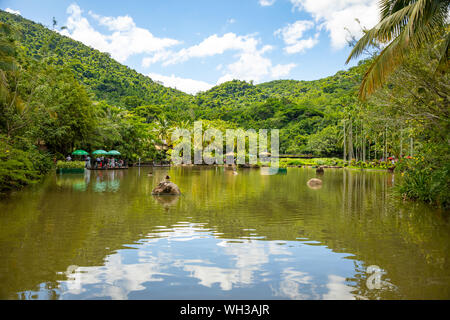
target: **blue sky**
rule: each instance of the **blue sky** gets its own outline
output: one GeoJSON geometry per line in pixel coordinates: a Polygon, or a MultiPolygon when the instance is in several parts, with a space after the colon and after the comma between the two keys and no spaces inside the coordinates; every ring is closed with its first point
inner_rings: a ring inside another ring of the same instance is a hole
{"type": "Polygon", "coordinates": [[[328,76],[347,68],[345,61],[350,51],[346,41],[350,32],[357,37],[361,36],[360,25],[371,28],[378,21],[377,0],[192,0],[103,1],[25,0],[1,0],[0,9],[19,14],[28,19],[50,26],[54,16],[60,25],[68,27],[60,33],[71,37],[101,51],[110,53],[116,60],[166,85],[191,93],[206,90],[215,85],[232,79],[251,80],[258,83],[279,79],[312,80],[328,76]]]}

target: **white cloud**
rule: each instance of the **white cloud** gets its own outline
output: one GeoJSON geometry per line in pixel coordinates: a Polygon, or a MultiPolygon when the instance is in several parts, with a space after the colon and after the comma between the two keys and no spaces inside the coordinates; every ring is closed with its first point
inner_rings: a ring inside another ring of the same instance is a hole
{"type": "Polygon", "coordinates": [[[278,77],[287,75],[296,64],[278,65],[274,66],[269,58],[265,57],[264,54],[272,50],[273,46],[267,45],[261,46],[261,41],[253,35],[240,36],[230,32],[220,36],[216,34],[209,36],[198,44],[181,50],[177,52],[168,51],[156,53],[153,56],[144,58],[141,64],[145,67],[149,67],[152,63],[161,62],[163,66],[181,63],[194,58],[199,58],[210,57],[223,54],[227,51],[235,51],[237,60],[225,66],[221,65],[216,66],[216,70],[222,71],[222,75],[217,82],[218,84],[235,79],[258,82],[265,78],[272,77],[278,77]]]}
{"type": "Polygon", "coordinates": [[[251,36],[239,36],[230,32],[220,36],[215,34],[205,39],[198,44],[171,54],[170,58],[164,61],[163,65],[169,65],[187,61],[192,58],[197,58],[208,57],[221,54],[229,50],[236,50],[244,52],[248,52],[255,51],[258,44],[258,40],[251,36]]]}
{"type": "Polygon", "coordinates": [[[272,77],[277,78],[279,78],[287,76],[294,67],[296,67],[296,64],[292,63],[291,63],[283,65],[279,64],[273,67],[271,71],[272,73],[272,77]]]}
{"type": "Polygon", "coordinates": [[[245,52],[247,53],[242,53],[237,61],[228,65],[227,67],[226,74],[219,79],[217,83],[218,84],[235,79],[250,81],[251,80],[258,81],[265,76],[270,74],[271,69],[272,65],[270,59],[264,57],[258,52],[245,52]]]}
{"type": "Polygon", "coordinates": [[[378,12],[377,0],[295,0],[290,0],[294,7],[296,9],[310,13],[317,23],[320,23],[320,28],[325,28],[329,33],[331,41],[332,47],[336,49],[340,49],[347,45],[348,33],[345,29],[348,29],[352,35],[358,37],[362,36],[361,28],[355,19],[359,19],[361,25],[367,28],[372,28],[379,20],[378,12]]]}
{"type": "Polygon", "coordinates": [[[132,18],[128,16],[110,17],[102,17],[89,11],[90,16],[100,24],[107,27],[113,33],[108,35],[103,34],[93,28],[87,19],[82,14],[83,12],[78,5],[73,4],[68,7],[67,12],[69,16],[66,23],[67,29],[60,32],[63,34],[101,51],[110,53],[112,57],[120,62],[126,61],[130,55],[145,53],[157,53],[162,51],[169,47],[179,44],[178,40],[167,38],[160,38],[156,37],[148,30],[136,26],[132,18]]]}
{"type": "Polygon", "coordinates": [[[10,8],[6,8],[4,11],[9,13],[17,15],[21,15],[21,12],[18,10],[14,10],[10,8]]]}
{"type": "Polygon", "coordinates": [[[270,6],[274,4],[276,0],[259,0],[259,4],[262,6],[270,6]]]}
{"type": "Polygon", "coordinates": [[[282,37],[287,46],[283,49],[290,54],[296,53],[300,53],[312,48],[319,42],[318,40],[319,32],[314,37],[310,37],[306,39],[302,39],[304,33],[314,27],[314,22],[307,20],[300,20],[290,24],[289,23],[286,27],[276,30],[273,35],[278,35],[282,37]]]}
{"type": "Polygon", "coordinates": [[[224,71],[223,76],[218,79],[217,84],[236,79],[240,80],[260,82],[265,79],[270,78],[277,78],[287,76],[296,65],[292,63],[288,64],[279,64],[274,66],[269,58],[263,57],[263,53],[267,50],[269,46],[265,46],[261,50],[257,50],[252,52],[245,52],[238,55],[239,59],[233,63],[229,64],[224,71]]]}
{"type": "MultiPolygon", "coordinates": [[[[274,65],[271,60],[265,55],[274,48],[270,45],[263,45],[256,34],[240,35],[230,32],[220,35],[214,34],[204,39],[195,45],[178,50],[172,48],[182,42],[175,39],[155,37],[149,30],[138,27],[129,15],[113,17],[102,16],[90,11],[86,16],[78,5],[72,3],[67,10],[69,16],[66,23],[67,29],[59,32],[63,34],[101,51],[110,53],[113,58],[123,63],[132,55],[145,54],[141,61],[141,65],[146,68],[155,63],[159,63],[163,66],[172,65],[185,62],[191,59],[211,57],[229,52],[234,52],[234,61],[217,67],[217,71],[222,73],[216,84],[235,79],[259,82],[265,80],[287,76],[296,65],[292,63],[274,65]],[[93,24],[107,28],[105,33],[100,32],[93,24]]],[[[213,86],[207,82],[178,77],[173,74],[169,76],[151,73],[150,77],[162,82],[167,86],[176,88],[185,92],[192,93],[207,90],[213,86]]],[[[234,23],[234,19],[229,19],[227,23],[234,23]]],[[[305,48],[311,44],[303,44],[305,48]]]]}
{"type": "Polygon", "coordinates": [[[96,14],[91,11],[89,11],[89,15],[99,22],[99,24],[108,27],[109,30],[114,31],[127,31],[136,28],[136,26],[132,18],[127,15],[126,16],[112,17],[103,17],[96,14]]]}
{"type": "Polygon", "coordinates": [[[299,40],[294,44],[286,47],[285,50],[288,54],[299,53],[305,52],[308,48],[309,49],[313,48],[319,41],[318,38],[319,33],[315,33],[317,34],[313,37],[310,37],[306,39],[303,39],[299,40]]]}
{"type": "Polygon", "coordinates": [[[285,27],[281,29],[279,29],[273,34],[277,35],[281,35],[285,43],[289,45],[293,45],[294,44],[303,36],[304,32],[314,27],[314,22],[307,20],[299,20],[294,23],[290,24],[289,24],[285,27]]]}
{"type": "Polygon", "coordinates": [[[224,75],[218,79],[217,84],[236,79],[240,80],[260,82],[265,79],[270,78],[278,78],[287,76],[296,65],[292,63],[288,64],[281,64],[273,65],[270,59],[263,57],[260,52],[255,52],[253,53],[247,53],[241,54],[239,58],[236,62],[229,64],[224,72],[224,75]]]}
{"type": "Polygon", "coordinates": [[[235,19],[231,18],[227,20],[227,23],[229,24],[233,24],[237,21],[235,19]]]}
{"type": "Polygon", "coordinates": [[[142,66],[144,67],[148,67],[152,64],[157,62],[169,59],[172,53],[174,52],[170,51],[161,51],[154,54],[154,55],[150,57],[146,57],[142,59],[142,66]]]}
{"type": "Polygon", "coordinates": [[[154,80],[162,82],[166,86],[174,88],[190,94],[194,94],[201,91],[205,91],[214,86],[206,82],[185,78],[176,77],[175,75],[167,76],[162,75],[154,73],[149,73],[148,76],[154,80]]]}

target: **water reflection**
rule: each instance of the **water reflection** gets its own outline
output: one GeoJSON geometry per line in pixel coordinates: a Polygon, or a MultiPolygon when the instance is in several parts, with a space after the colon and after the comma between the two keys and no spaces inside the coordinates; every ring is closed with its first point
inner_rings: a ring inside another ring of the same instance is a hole
{"type": "Polygon", "coordinates": [[[289,168],[286,175],[261,175],[258,170],[240,170],[238,175],[230,175],[222,168],[156,168],[150,177],[146,168],[104,172],[89,171],[82,175],[51,175],[44,183],[14,194],[0,203],[0,298],[7,299],[259,299],[340,299],[449,298],[450,269],[448,256],[450,241],[448,214],[418,204],[395,200],[390,196],[394,175],[384,173],[341,170],[328,170],[322,177],[322,189],[313,190],[308,187],[307,180],[316,177],[314,169],[289,168]],[[167,173],[183,192],[181,197],[152,197],[151,190],[167,173]]]}
{"type": "Polygon", "coordinates": [[[97,171],[85,170],[84,174],[56,174],[56,185],[61,188],[71,188],[75,191],[84,192],[91,188],[95,192],[116,192],[120,190],[120,180],[123,179],[124,172],[121,170],[97,171]]]}
{"type": "MultiPolygon", "coordinates": [[[[354,298],[349,293],[350,287],[345,285],[345,278],[332,275],[327,280],[314,276],[309,267],[304,265],[307,271],[302,271],[286,264],[302,265],[301,260],[311,254],[306,250],[292,242],[290,249],[274,242],[250,241],[239,243],[216,239],[212,234],[200,226],[181,222],[178,226],[170,229],[160,226],[157,239],[154,234],[149,234],[147,238],[131,246],[106,257],[104,265],[91,267],[71,266],[64,272],[68,279],[59,282],[59,288],[56,293],[61,299],[92,299],[96,298],[109,299],[153,298],[169,294],[173,298],[183,298],[187,289],[190,295],[207,298],[211,291],[221,293],[221,298],[231,298],[244,292],[259,283],[264,284],[261,292],[255,294],[257,298],[275,297],[285,299],[310,299],[333,298],[341,299],[354,298]],[[192,252],[198,244],[204,251],[202,256],[194,257],[192,252]],[[182,242],[184,250],[174,249],[176,242],[182,242]],[[291,259],[278,259],[282,255],[291,259]],[[155,281],[166,285],[155,285],[155,281]],[[225,249],[217,251],[216,247],[225,249]]],[[[18,295],[29,297],[37,294],[37,292],[23,292],[18,295]]],[[[347,263],[347,267],[351,268],[351,263],[347,263]]]]}
{"type": "Polygon", "coordinates": [[[95,181],[93,184],[93,190],[96,192],[115,192],[119,191],[120,187],[120,180],[123,176],[123,170],[110,170],[108,171],[99,171],[97,172],[93,171],[89,171],[87,175],[89,178],[91,175],[95,175],[95,181]]]}
{"type": "Polygon", "coordinates": [[[326,286],[329,291],[321,297],[325,300],[352,300],[358,298],[353,295],[353,288],[346,284],[346,278],[336,275],[332,274],[328,276],[328,282],[326,286]]]}
{"type": "Polygon", "coordinates": [[[179,200],[179,196],[177,195],[164,195],[158,196],[152,195],[153,199],[160,204],[167,210],[171,207],[175,205],[178,201],[179,200]]]}

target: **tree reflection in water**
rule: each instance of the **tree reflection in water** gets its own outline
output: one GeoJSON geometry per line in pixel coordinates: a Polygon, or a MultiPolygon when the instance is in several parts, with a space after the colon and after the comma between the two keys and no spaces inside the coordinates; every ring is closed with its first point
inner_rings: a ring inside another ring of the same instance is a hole
{"type": "Polygon", "coordinates": [[[0,202],[0,299],[126,298],[157,299],[188,298],[273,299],[378,299],[409,298],[413,299],[448,298],[450,228],[447,214],[412,202],[405,202],[392,198],[393,175],[382,172],[365,172],[337,169],[324,172],[322,189],[311,190],[306,182],[316,176],[314,169],[290,168],[282,175],[261,175],[258,169],[239,169],[239,175],[229,175],[221,166],[153,169],[153,174],[148,176],[146,168],[112,171],[89,171],[83,175],[50,175],[43,183],[13,194],[0,202]],[[152,188],[168,174],[184,193],[176,199],[151,197],[152,188]],[[372,273],[366,272],[370,265],[376,265],[384,272],[374,284],[386,282],[394,286],[370,287],[372,273]]]}

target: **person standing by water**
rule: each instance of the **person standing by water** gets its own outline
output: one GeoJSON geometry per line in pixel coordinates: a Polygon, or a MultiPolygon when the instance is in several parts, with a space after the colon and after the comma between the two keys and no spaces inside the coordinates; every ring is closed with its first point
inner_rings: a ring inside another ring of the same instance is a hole
{"type": "Polygon", "coordinates": [[[70,155],[70,154],[66,157],[66,161],[72,161],[72,159],[70,155]]]}
{"type": "Polygon", "coordinates": [[[88,155],[85,159],[85,168],[90,168],[91,166],[91,159],[88,155]]]}

